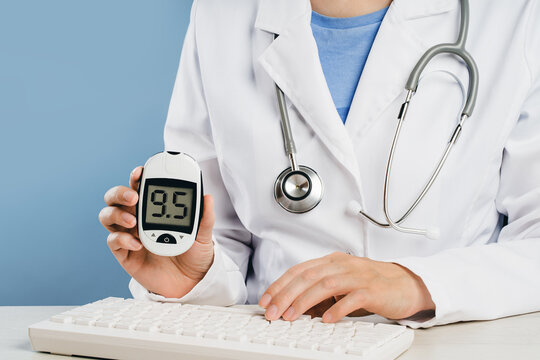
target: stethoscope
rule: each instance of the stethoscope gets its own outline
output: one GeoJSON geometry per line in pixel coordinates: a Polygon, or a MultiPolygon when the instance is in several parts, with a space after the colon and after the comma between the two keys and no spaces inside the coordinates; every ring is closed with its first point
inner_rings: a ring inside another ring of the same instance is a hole
{"type": "MultiPolygon", "coordinates": [[[[405,87],[407,91],[406,98],[400,109],[396,131],[392,143],[386,169],[383,194],[383,211],[387,222],[381,222],[364,212],[360,204],[354,200],[349,204],[348,211],[356,216],[360,215],[375,225],[384,228],[391,228],[404,233],[422,235],[432,239],[437,239],[439,235],[437,229],[419,229],[401,226],[424,198],[437,178],[451,151],[460,136],[464,123],[472,114],[476,103],[479,79],[478,68],[473,58],[465,48],[469,25],[469,0],[461,0],[461,21],[457,42],[436,45],[429,49],[420,59],[411,73],[405,87]],[[402,217],[395,221],[389,213],[389,186],[391,173],[395,152],[402,126],[405,120],[410,103],[417,90],[420,77],[427,64],[436,56],[444,53],[454,54],[465,62],[469,75],[469,84],[465,103],[458,123],[449,140],[444,152],[426,184],[416,199],[402,217]]],[[[284,93],[276,83],[277,97],[280,111],[282,132],[286,153],[290,162],[290,167],[284,170],[275,181],[274,190],[274,196],[279,205],[284,209],[292,213],[306,213],[316,207],[323,198],[323,183],[317,172],[307,166],[299,165],[296,159],[296,148],[291,129],[284,93]]]]}

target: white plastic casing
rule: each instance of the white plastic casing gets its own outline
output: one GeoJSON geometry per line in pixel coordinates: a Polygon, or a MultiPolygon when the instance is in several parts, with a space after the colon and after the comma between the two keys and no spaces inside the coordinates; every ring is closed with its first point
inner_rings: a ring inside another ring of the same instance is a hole
{"type": "Polygon", "coordinates": [[[183,153],[178,153],[162,152],[151,157],[146,163],[144,167],[142,177],[139,186],[139,201],[137,205],[137,222],[139,238],[147,250],[157,255],[164,256],[177,256],[189,250],[193,244],[196,238],[202,214],[202,203],[203,191],[201,171],[199,166],[193,158],[183,153]],[[191,233],[187,233],[176,231],[169,229],[155,229],[160,225],[151,224],[152,229],[144,228],[143,218],[145,215],[143,209],[147,197],[145,193],[146,184],[149,179],[165,179],[180,180],[196,184],[193,196],[193,206],[195,206],[195,211],[193,219],[193,228],[191,233]],[[166,234],[171,235],[177,243],[162,243],[156,241],[159,237],[166,234]]]}

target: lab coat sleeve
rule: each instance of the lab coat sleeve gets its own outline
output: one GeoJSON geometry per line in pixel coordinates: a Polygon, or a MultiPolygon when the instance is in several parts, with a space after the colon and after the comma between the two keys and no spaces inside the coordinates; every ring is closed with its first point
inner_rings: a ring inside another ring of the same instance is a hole
{"type": "MultiPolygon", "coordinates": [[[[459,321],[492,319],[540,310],[540,68],[531,58],[530,64],[536,64],[530,67],[531,81],[531,89],[523,105],[520,116],[505,144],[500,174],[500,184],[496,204],[498,211],[508,217],[508,224],[502,228],[496,243],[480,246],[447,250],[433,256],[422,258],[416,257],[400,259],[394,262],[406,267],[422,278],[428,289],[436,306],[435,317],[423,322],[402,319],[401,323],[416,328],[445,324],[459,321]]],[[[540,35],[537,34],[533,44],[527,49],[536,55],[534,59],[540,58],[540,35]]]]}
{"type": "Polygon", "coordinates": [[[173,92],[164,133],[165,147],[167,151],[180,151],[191,155],[198,161],[202,171],[204,191],[214,197],[214,210],[216,214],[216,220],[213,232],[214,246],[214,261],[206,275],[190,292],[180,299],[169,299],[149,292],[133,279],[130,283],[130,289],[134,298],[142,298],[159,301],[184,302],[224,306],[245,303],[247,296],[245,280],[251,252],[251,233],[244,228],[236,214],[222,179],[213,138],[198,58],[196,21],[197,13],[197,0],[192,7],[190,24],[184,42],[177,78],[173,92]]]}

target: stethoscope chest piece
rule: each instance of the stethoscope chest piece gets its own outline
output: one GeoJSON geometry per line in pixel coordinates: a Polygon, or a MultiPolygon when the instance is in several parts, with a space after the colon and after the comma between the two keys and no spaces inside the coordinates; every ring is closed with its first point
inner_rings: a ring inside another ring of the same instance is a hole
{"type": "Polygon", "coordinates": [[[323,194],[323,186],[320,176],[312,169],[305,166],[299,166],[297,170],[290,168],[285,169],[278,177],[275,182],[274,189],[274,196],[279,205],[284,209],[293,213],[304,213],[309,211],[316,207],[321,201],[323,194]]]}

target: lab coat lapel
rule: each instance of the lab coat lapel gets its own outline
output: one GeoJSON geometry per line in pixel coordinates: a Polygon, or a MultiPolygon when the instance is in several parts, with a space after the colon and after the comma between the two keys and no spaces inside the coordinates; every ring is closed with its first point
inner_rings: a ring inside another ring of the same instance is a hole
{"type": "MultiPolygon", "coordinates": [[[[261,65],[276,84],[283,90],[289,101],[293,103],[305,120],[337,160],[356,176],[358,172],[353,147],[350,139],[336,109],[325,79],[319,59],[317,46],[313,36],[310,24],[311,16],[311,8],[309,0],[262,0],[256,24],[259,29],[273,33],[278,33],[279,37],[271,43],[258,60],[261,65]],[[286,19],[283,14],[289,14],[286,19]]],[[[297,148],[301,152],[301,145],[297,148]]]]}
{"type": "MultiPolygon", "coordinates": [[[[449,11],[457,7],[457,0],[394,0],[389,9],[382,23],[370,53],[355,93],[347,119],[346,127],[352,139],[357,139],[366,134],[374,120],[378,118],[384,110],[401,95],[405,101],[405,85],[411,71],[424,52],[428,49],[427,41],[423,41],[411,32],[408,21],[422,17],[427,17],[449,11]]],[[[437,26],[435,18],[433,18],[433,26],[437,26]]],[[[398,114],[399,106],[396,110],[396,119],[398,114]]]]}

